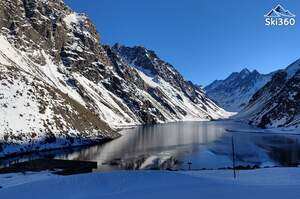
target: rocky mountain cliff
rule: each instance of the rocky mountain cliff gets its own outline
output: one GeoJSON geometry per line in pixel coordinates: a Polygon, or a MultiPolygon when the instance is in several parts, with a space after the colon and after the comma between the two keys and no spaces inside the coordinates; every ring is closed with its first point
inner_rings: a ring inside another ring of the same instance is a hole
{"type": "Polygon", "coordinates": [[[256,125],[263,128],[281,127],[296,128],[300,128],[300,64],[300,60],[297,61],[288,66],[286,69],[278,71],[273,75],[271,80],[263,87],[254,94],[249,103],[239,114],[235,117],[242,120],[247,121],[251,124],[256,125]]]}
{"type": "Polygon", "coordinates": [[[8,154],[85,144],[101,140],[114,138],[118,136],[113,129],[123,126],[189,120],[208,120],[226,117],[230,115],[209,99],[201,89],[190,82],[185,80],[173,66],[159,58],[154,52],[143,47],[105,46],[101,45],[100,38],[93,24],[85,15],[75,13],[60,0],[1,0],[0,5],[0,137],[0,157],[8,154]]]}
{"type": "Polygon", "coordinates": [[[255,93],[261,88],[269,81],[271,80],[272,74],[266,74],[268,75],[261,74],[255,70],[251,71],[246,68],[240,72],[236,72],[232,73],[229,77],[224,80],[217,80],[205,87],[206,94],[212,99],[221,107],[228,111],[234,112],[238,112],[242,110],[246,106],[253,95],[255,93]]]}

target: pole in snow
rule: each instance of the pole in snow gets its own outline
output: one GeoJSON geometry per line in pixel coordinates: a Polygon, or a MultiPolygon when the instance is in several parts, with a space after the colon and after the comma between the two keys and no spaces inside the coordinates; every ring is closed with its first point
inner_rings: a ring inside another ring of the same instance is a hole
{"type": "Polygon", "coordinates": [[[190,171],[191,169],[192,162],[190,161],[188,162],[189,168],[190,171]]]}
{"type": "Polygon", "coordinates": [[[235,151],[234,142],[234,138],[232,135],[232,154],[233,166],[234,178],[236,178],[236,172],[235,157],[235,151]]]}

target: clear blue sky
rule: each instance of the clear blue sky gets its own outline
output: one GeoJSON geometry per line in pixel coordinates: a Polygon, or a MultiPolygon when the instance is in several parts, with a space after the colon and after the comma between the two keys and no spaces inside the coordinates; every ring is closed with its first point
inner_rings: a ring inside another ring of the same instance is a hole
{"type": "Polygon", "coordinates": [[[153,50],[163,59],[171,63],[183,74],[185,78],[201,85],[206,85],[216,79],[222,79],[228,76],[231,72],[239,71],[243,68],[256,69],[262,73],[267,73],[286,66],[300,57],[300,0],[279,1],[263,0],[167,0],[71,0],[64,0],[74,11],[86,13],[92,19],[101,35],[101,42],[105,44],[113,44],[117,42],[128,46],[141,45],[153,50]],[[292,27],[265,27],[263,15],[279,3],[296,15],[296,25],[292,27]]]}

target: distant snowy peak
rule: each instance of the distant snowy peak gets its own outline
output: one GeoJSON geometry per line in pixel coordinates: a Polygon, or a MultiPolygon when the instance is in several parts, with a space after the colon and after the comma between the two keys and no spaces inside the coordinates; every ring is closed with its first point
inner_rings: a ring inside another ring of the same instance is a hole
{"type": "Polygon", "coordinates": [[[233,72],[229,77],[224,80],[217,80],[212,83],[205,88],[206,94],[212,99],[220,106],[224,108],[225,110],[230,111],[237,112],[241,110],[245,106],[246,106],[252,96],[255,92],[266,84],[271,78],[271,74],[265,75],[261,74],[256,70],[251,71],[245,68],[239,72],[233,72]]]}
{"type": "Polygon", "coordinates": [[[240,73],[240,74],[245,75],[247,75],[251,73],[251,72],[248,68],[244,68],[240,73]]]}

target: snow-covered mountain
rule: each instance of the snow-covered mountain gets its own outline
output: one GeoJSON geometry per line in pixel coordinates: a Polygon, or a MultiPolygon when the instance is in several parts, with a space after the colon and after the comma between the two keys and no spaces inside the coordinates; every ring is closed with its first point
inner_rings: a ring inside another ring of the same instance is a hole
{"type": "Polygon", "coordinates": [[[283,70],[277,71],[269,82],[257,92],[253,96],[250,101],[248,105],[235,117],[242,120],[247,121],[251,124],[256,125],[263,128],[281,127],[296,128],[300,128],[300,60],[296,61],[283,70]]]}
{"type": "Polygon", "coordinates": [[[207,120],[228,117],[229,113],[220,108],[206,96],[203,90],[183,78],[173,66],[162,60],[152,51],[143,47],[105,46],[100,45],[100,37],[91,21],[85,15],[75,13],[60,0],[1,0],[0,5],[0,139],[0,157],[7,154],[84,144],[88,144],[105,138],[109,139],[119,136],[113,129],[121,126],[188,120],[207,120]]]}
{"type": "Polygon", "coordinates": [[[224,108],[225,110],[234,112],[238,112],[244,108],[248,103],[252,96],[269,81],[271,80],[272,74],[266,74],[268,75],[260,74],[258,71],[254,70],[252,72],[246,68],[240,72],[236,72],[232,73],[229,77],[224,80],[217,80],[205,87],[206,94],[212,99],[220,106],[224,108]]]}

